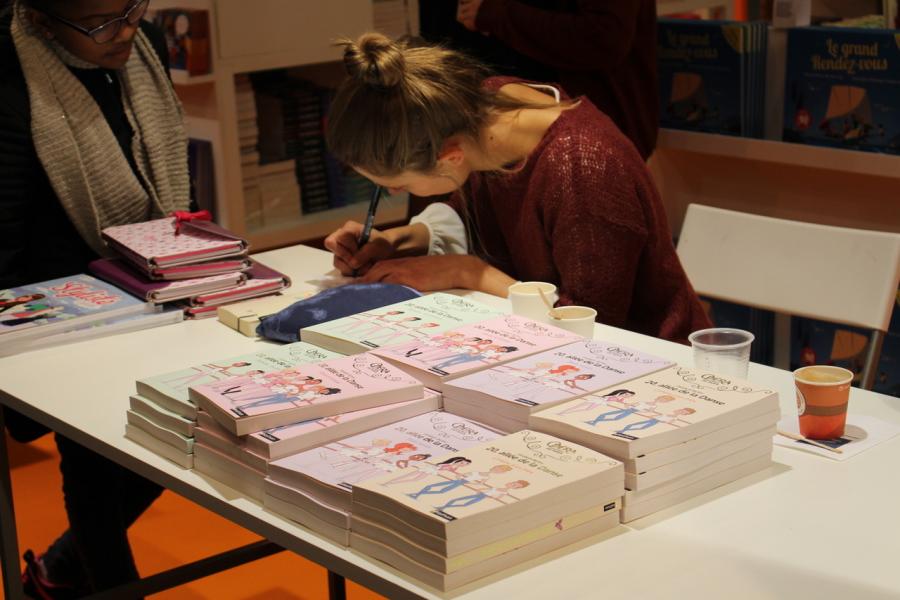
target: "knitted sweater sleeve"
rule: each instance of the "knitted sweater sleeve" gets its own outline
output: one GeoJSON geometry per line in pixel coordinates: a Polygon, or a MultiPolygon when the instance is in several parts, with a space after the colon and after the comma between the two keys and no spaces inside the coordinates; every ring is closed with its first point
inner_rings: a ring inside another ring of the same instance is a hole
{"type": "Polygon", "coordinates": [[[614,152],[603,152],[602,148],[582,147],[581,142],[569,140],[553,150],[554,161],[535,172],[529,194],[540,194],[545,237],[550,241],[553,261],[560,278],[560,305],[590,305],[598,310],[598,321],[613,326],[623,326],[628,321],[642,254],[648,239],[646,220],[633,182],[614,152]]]}

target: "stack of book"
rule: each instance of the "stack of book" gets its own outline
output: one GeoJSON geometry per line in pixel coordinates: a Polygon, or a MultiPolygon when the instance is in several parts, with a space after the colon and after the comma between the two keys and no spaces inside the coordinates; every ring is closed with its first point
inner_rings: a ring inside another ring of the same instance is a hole
{"type": "Polygon", "coordinates": [[[373,352],[421,381],[429,388],[442,391],[447,381],[540,352],[582,340],[581,336],[558,328],[515,315],[504,315],[499,317],[461,326],[427,338],[384,347],[373,352]]]}
{"type": "Polygon", "coordinates": [[[622,512],[622,521],[627,522],[687,500],[770,465],[775,426],[780,417],[777,392],[759,388],[744,381],[683,367],[673,367],[566,403],[533,415],[530,420],[531,427],[588,446],[625,463],[626,492],[622,512]]]}
{"type": "Polygon", "coordinates": [[[301,190],[296,177],[296,164],[294,160],[286,160],[259,165],[258,170],[258,181],[261,203],[263,225],[283,223],[285,219],[299,218],[301,211],[301,190]]]}
{"type": "Polygon", "coordinates": [[[182,317],[180,311],[159,311],[155,306],[135,297],[116,287],[84,273],[38,283],[0,290],[0,357],[46,347],[118,333],[138,330],[179,321],[182,317]]]}
{"type": "Polygon", "coordinates": [[[426,390],[422,398],[280,426],[244,436],[236,436],[220,425],[207,412],[199,411],[195,433],[195,452],[194,469],[221,481],[260,502],[264,502],[264,481],[271,461],[352,435],[440,408],[441,400],[439,394],[426,390]]]}
{"type": "Polygon", "coordinates": [[[345,354],[353,354],[387,346],[401,346],[405,344],[422,344],[431,345],[442,333],[460,326],[485,320],[502,315],[501,311],[462,297],[444,293],[435,293],[307,327],[300,329],[300,339],[324,348],[345,354]]]}
{"type": "Polygon", "coordinates": [[[660,123],[663,127],[758,138],[762,138],[764,131],[765,78],[768,27],[765,21],[751,22],[701,20],[660,19],[658,25],[658,74],[660,86],[660,123]]]}
{"type": "Polygon", "coordinates": [[[188,317],[215,316],[216,307],[226,303],[278,292],[290,285],[288,277],[246,257],[248,244],[241,238],[208,220],[179,221],[175,216],[103,229],[103,237],[120,258],[98,259],[90,264],[91,271],[98,276],[150,302],[161,303],[182,300],[188,317]]]}
{"type": "Polygon", "coordinates": [[[432,467],[454,459],[454,469],[421,468],[411,462],[398,471],[355,484],[352,489],[350,546],[380,560],[443,591],[449,590],[617,527],[619,520],[618,510],[623,492],[623,464],[599,453],[549,435],[526,430],[428,459],[432,467]]]}
{"type": "Polygon", "coordinates": [[[896,30],[820,27],[790,28],[788,37],[783,135],[784,141],[900,155],[900,118],[896,109],[900,104],[900,49],[896,30]]]}
{"type": "Polygon", "coordinates": [[[583,340],[448,381],[443,388],[445,410],[474,419],[505,432],[512,432],[528,428],[530,415],[575,398],[672,366],[673,362],[615,344],[601,341],[583,340]]]}
{"type": "Polygon", "coordinates": [[[495,439],[499,433],[461,417],[444,412],[433,411],[356,435],[335,440],[321,446],[271,462],[265,486],[265,505],[272,510],[299,522],[341,545],[349,545],[351,491],[357,483],[369,478],[400,470],[410,465],[421,467],[405,479],[415,480],[431,472],[449,475],[457,473],[469,463],[462,455],[470,446],[495,439]],[[448,453],[441,461],[434,458],[448,453]]]}
{"type": "Polygon", "coordinates": [[[248,227],[258,227],[263,224],[262,211],[262,200],[259,182],[259,167],[261,160],[261,155],[259,150],[260,134],[256,99],[252,83],[249,76],[245,74],[236,74],[235,79],[235,98],[237,111],[239,144],[245,215],[248,227]]]}
{"type": "Polygon", "coordinates": [[[185,369],[136,380],[136,395],[131,396],[129,409],[127,415],[126,436],[171,461],[185,468],[192,468],[194,459],[194,433],[198,418],[198,406],[189,398],[189,386],[217,381],[239,375],[267,373],[307,363],[318,362],[337,357],[334,353],[300,342],[279,347],[274,346],[259,352],[203,363],[185,369]]]}

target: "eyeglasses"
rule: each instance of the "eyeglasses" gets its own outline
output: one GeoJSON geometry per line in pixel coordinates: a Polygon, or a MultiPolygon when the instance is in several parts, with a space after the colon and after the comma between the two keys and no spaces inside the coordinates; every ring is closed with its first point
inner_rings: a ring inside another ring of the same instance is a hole
{"type": "Polygon", "coordinates": [[[109,42],[116,38],[122,27],[123,23],[130,25],[136,25],[141,19],[146,14],[150,0],[138,0],[125,10],[123,14],[93,29],[87,29],[75,23],[51,13],[45,13],[51,18],[89,37],[98,44],[104,44],[109,42]]]}

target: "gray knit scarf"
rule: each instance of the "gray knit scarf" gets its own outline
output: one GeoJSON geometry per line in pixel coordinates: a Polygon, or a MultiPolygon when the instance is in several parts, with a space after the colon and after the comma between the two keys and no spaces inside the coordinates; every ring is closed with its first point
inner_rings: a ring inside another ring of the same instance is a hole
{"type": "Polygon", "coordinates": [[[132,223],[163,216],[174,210],[186,210],[189,204],[189,183],[187,165],[187,142],[181,106],[155,51],[142,31],[137,31],[132,53],[119,75],[125,112],[134,132],[132,147],[137,168],[147,188],[136,177],[98,105],[68,67],[97,68],[65,51],[58,43],[46,41],[28,20],[25,8],[17,1],[11,32],[29,93],[33,143],[39,159],[60,202],[81,236],[96,253],[103,255],[112,254],[100,237],[101,229],[110,226],[132,223]]]}

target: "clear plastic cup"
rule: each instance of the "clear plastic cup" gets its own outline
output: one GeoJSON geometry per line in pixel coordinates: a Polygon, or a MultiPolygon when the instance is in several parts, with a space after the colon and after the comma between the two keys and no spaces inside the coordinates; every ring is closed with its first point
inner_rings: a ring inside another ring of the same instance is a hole
{"type": "Polygon", "coordinates": [[[694,363],[696,368],[722,375],[746,379],[748,371],[751,345],[755,338],[753,334],[744,330],[728,328],[711,328],[693,332],[688,338],[693,348],[694,354],[694,363]]]}

